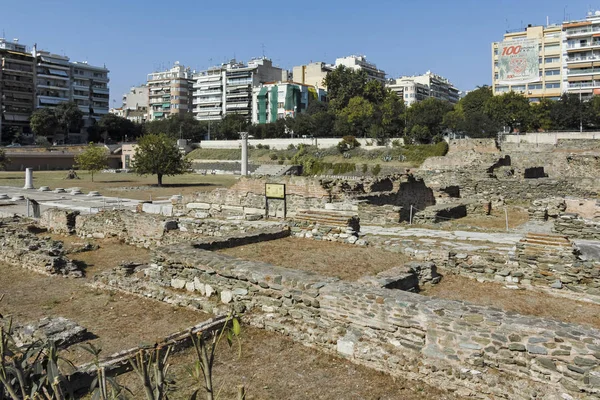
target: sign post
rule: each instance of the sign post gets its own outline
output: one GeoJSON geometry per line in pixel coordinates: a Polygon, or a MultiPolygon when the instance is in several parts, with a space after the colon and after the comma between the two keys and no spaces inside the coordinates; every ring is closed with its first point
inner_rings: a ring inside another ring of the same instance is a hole
{"type": "Polygon", "coordinates": [[[264,217],[269,218],[269,199],[274,199],[283,200],[284,208],[284,212],[283,217],[286,218],[287,211],[286,198],[286,184],[265,183],[265,188],[266,216],[264,217]]]}

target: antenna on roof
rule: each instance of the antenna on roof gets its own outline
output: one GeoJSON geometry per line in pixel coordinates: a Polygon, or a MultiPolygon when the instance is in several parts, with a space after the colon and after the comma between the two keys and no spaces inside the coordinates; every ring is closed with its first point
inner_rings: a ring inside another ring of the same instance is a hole
{"type": "Polygon", "coordinates": [[[262,50],[262,57],[265,58],[265,47],[264,43],[261,44],[262,50]]]}

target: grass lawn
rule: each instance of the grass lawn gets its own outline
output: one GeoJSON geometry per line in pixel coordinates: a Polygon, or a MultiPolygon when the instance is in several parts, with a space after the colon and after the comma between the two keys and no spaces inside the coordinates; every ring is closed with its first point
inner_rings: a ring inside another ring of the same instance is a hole
{"type": "MultiPolygon", "coordinates": [[[[231,175],[202,175],[193,173],[181,175],[163,177],[163,186],[158,188],[156,176],[141,176],[131,173],[95,173],[93,183],[90,174],[84,171],[77,172],[80,179],[70,180],[65,179],[67,171],[34,171],[34,187],[47,186],[51,189],[78,187],[85,192],[92,190],[99,191],[101,195],[115,197],[129,198],[141,200],[157,199],[177,194],[187,195],[201,191],[209,191],[221,187],[230,187],[239,178],[231,175]]],[[[7,186],[24,187],[24,172],[8,172],[2,171],[0,175],[0,186],[7,186]]]]}

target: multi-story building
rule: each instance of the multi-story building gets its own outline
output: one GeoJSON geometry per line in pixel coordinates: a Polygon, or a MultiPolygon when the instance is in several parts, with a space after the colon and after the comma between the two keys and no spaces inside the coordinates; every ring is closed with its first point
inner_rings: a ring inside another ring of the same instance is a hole
{"type": "Polygon", "coordinates": [[[54,107],[61,103],[68,102],[72,99],[71,94],[71,65],[68,57],[54,54],[46,51],[37,51],[35,45],[32,53],[36,60],[36,108],[54,107]]]}
{"type": "Polygon", "coordinates": [[[149,93],[148,86],[144,84],[138,86],[132,87],[128,93],[123,94],[122,101],[122,106],[118,115],[137,123],[141,123],[147,121],[148,107],[148,101],[149,93]]]}
{"type": "Polygon", "coordinates": [[[198,120],[217,120],[228,114],[240,114],[251,120],[252,116],[252,89],[262,83],[284,80],[287,80],[287,71],[273,65],[271,60],[263,57],[250,60],[247,64],[232,60],[228,63],[201,72],[195,75],[194,93],[193,97],[194,115],[198,120]]]}
{"type": "MultiPolygon", "coordinates": [[[[538,101],[542,98],[558,99],[564,90],[563,84],[566,80],[563,75],[564,71],[564,53],[562,33],[563,29],[562,25],[536,26],[529,25],[527,28],[516,31],[510,31],[505,34],[502,42],[492,43],[492,86],[494,94],[500,94],[510,91],[521,93],[532,101],[538,101]]],[[[577,54],[584,54],[588,49],[568,51],[569,57],[578,58],[577,54]]]]}
{"type": "Polygon", "coordinates": [[[27,52],[26,46],[19,44],[17,40],[10,42],[0,39],[0,143],[2,140],[2,130],[16,129],[20,132],[25,133],[29,133],[29,118],[34,109],[35,88],[34,73],[34,59],[32,55],[27,52]]]}
{"type": "Polygon", "coordinates": [[[84,120],[86,124],[91,125],[93,120],[98,120],[109,112],[109,102],[108,75],[109,71],[104,67],[97,67],[89,65],[87,62],[71,62],[72,90],[72,98],[79,108],[84,114],[84,120]]]}
{"type": "Polygon", "coordinates": [[[333,65],[322,62],[312,62],[308,64],[293,67],[292,78],[293,82],[302,83],[300,84],[310,85],[320,89],[326,89],[326,85],[324,84],[324,80],[328,73],[332,71],[335,67],[333,65]]]}
{"type": "Polygon", "coordinates": [[[581,20],[563,23],[562,28],[563,61],[562,86],[563,92],[567,92],[580,94],[582,98],[587,99],[594,95],[600,94],[600,11],[589,12],[586,18],[581,20]]]}
{"type": "Polygon", "coordinates": [[[425,74],[414,76],[405,76],[394,80],[390,80],[386,86],[404,100],[406,106],[410,106],[415,103],[431,97],[446,101],[455,104],[460,100],[460,91],[447,79],[441,76],[434,74],[429,70],[425,74]]]}
{"type": "Polygon", "coordinates": [[[380,82],[385,83],[385,79],[386,73],[382,70],[378,69],[375,64],[371,63],[367,61],[366,56],[362,55],[353,55],[345,57],[336,59],[335,66],[336,68],[343,64],[346,67],[357,71],[362,70],[366,72],[368,79],[375,80],[380,82]]]}
{"type": "Polygon", "coordinates": [[[192,88],[193,82],[191,69],[176,62],[170,70],[148,74],[147,81],[148,91],[148,120],[152,120],[163,119],[176,114],[191,112],[192,108],[192,88]]]}
{"type": "Polygon", "coordinates": [[[426,85],[415,81],[413,77],[403,77],[392,80],[385,85],[405,101],[404,102],[407,107],[417,102],[424,100],[430,96],[430,90],[426,85]]]}
{"type": "Polygon", "coordinates": [[[294,82],[278,82],[276,83],[267,83],[253,89],[252,102],[252,123],[259,124],[274,122],[278,119],[289,117],[295,118],[300,113],[305,112],[311,101],[326,101],[326,93],[324,89],[319,88],[294,82]]]}

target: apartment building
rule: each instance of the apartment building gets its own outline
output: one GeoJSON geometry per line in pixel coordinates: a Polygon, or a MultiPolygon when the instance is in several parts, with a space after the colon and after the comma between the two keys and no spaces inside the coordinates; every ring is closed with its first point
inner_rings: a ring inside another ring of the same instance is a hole
{"type": "Polygon", "coordinates": [[[369,80],[375,80],[385,84],[385,78],[386,74],[385,71],[378,69],[375,64],[371,63],[367,61],[366,56],[362,55],[351,55],[341,58],[337,58],[335,62],[335,66],[336,68],[342,65],[353,70],[357,71],[361,70],[365,71],[369,80]]]}
{"type": "Polygon", "coordinates": [[[309,104],[313,101],[326,101],[326,90],[319,88],[294,82],[278,82],[276,83],[267,83],[253,89],[252,102],[252,123],[259,124],[274,122],[278,119],[290,117],[294,118],[299,114],[305,112],[309,104]]]}
{"type": "Polygon", "coordinates": [[[410,106],[415,103],[419,102],[431,97],[446,101],[456,105],[460,99],[460,91],[447,79],[428,70],[425,74],[413,76],[405,76],[388,81],[386,86],[404,100],[406,106],[410,106]]]}
{"type": "Polygon", "coordinates": [[[157,120],[167,118],[171,115],[190,112],[192,111],[192,90],[193,82],[191,69],[175,62],[174,66],[169,70],[148,74],[147,78],[148,96],[148,105],[149,109],[148,116],[149,121],[157,120]]]}
{"type": "Polygon", "coordinates": [[[332,71],[335,67],[334,65],[323,63],[325,62],[312,62],[308,64],[293,67],[292,72],[292,81],[298,83],[306,85],[310,85],[320,89],[326,89],[326,85],[324,84],[324,80],[328,73],[332,71]]]}
{"type": "Polygon", "coordinates": [[[34,71],[34,59],[32,55],[27,52],[26,46],[19,44],[16,38],[12,43],[0,38],[0,142],[2,139],[2,130],[16,129],[21,132],[29,133],[29,118],[34,109],[35,90],[34,71]]]}
{"type": "Polygon", "coordinates": [[[68,57],[50,53],[47,51],[37,51],[35,45],[32,53],[36,60],[36,108],[53,107],[61,103],[71,101],[71,65],[68,57]]]}
{"type": "MultiPolygon", "coordinates": [[[[565,71],[564,64],[563,28],[561,25],[535,26],[530,25],[526,28],[515,31],[507,31],[502,42],[491,43],[493,94],[501,94],[510,91],[521,93],[534,102],[543,98],[558,99],[566,88],[565,80],[563,75],[565,71]]],[[[579,52],[573,51],[573,57],[579,52]]]]}
{"type": "Polygon", "coordinates": [[[93,124],[92,120],[98,121],[103,116],[109,112],[109,106],[108,69],[104,67],[98,67],[90,65],[86,62],[73,62],[71,65],[71,74],[72,80],[71,84],[72,90],[72,99],[78,106],[84,115],[84,120],[88,126],[93,124]]]}
{"type": "Polygon", "coordinates": [[[148,108],[149,92],[148,87],[145,83],[139,86],[132,87],[128,93],[123,94],[122,99],[122,107],[117,115],[121,116],[137,123],[141,123],[146,121],[148,117],[148,108]]]}
{"type": "Polygon", "coordinates": [[[563,23],[562,28],[563,52],[563,65],[562,84],[563,92],[576,93],[581,95],[583,99],[588,99],[594,95],[600,94],[600,11],[589,12],[586,18],[581,20],[563,23]]]}
{"type": "Polygon", "coordinates": [[[199,120],[218,120],[231,113],[242,115],[252,120],[253,104],[252,100],[253,88],[258,86],[262,83],[287,80],[288,75],[287,71],[273,65],[270,59],[264,57],[252,59],[246,64],[233,60],[218,67],[214,67],[194,75],[193,114],[199,120]]]}

